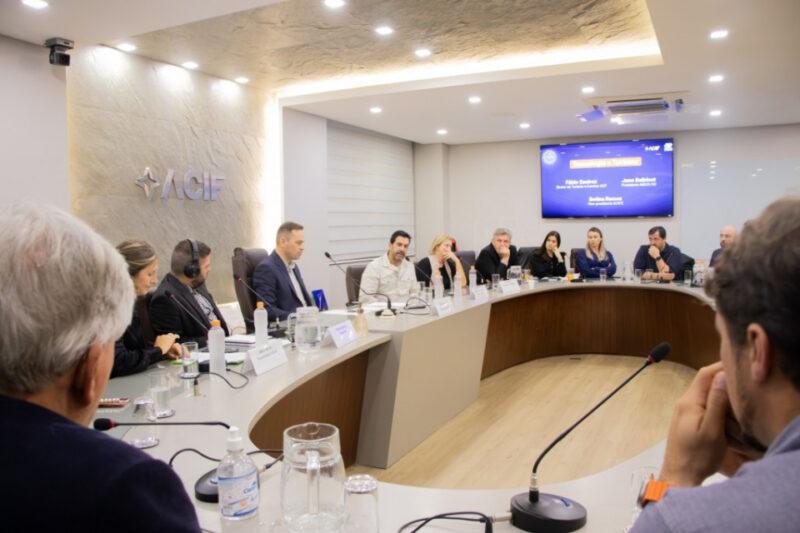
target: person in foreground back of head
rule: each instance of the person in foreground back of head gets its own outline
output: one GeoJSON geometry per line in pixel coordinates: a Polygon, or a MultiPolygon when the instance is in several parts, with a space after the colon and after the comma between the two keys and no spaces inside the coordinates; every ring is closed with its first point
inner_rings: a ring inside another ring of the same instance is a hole
{"type": "Polygon", "coordinates": [[[0,488],[0,510],[3,531],[200,531],[195,513],[179,479],[168,465],[123,442],[88,428],[107,385],[114,360],[114,344],[129,322],[135,293],[123,258],[114,248],[83,223],[59,210],[39,205],[0,207],[0,468],[5,476],[0,488]]]}
{"type": "Polygon", "coordinates": [[[659,481],[669,486],[662,500],[647,505],[630,532],[635,533],[677,531],[764,532],[775,533],[797,531],[800,526],[800,352],[800,224],[800,198],[789,198],[772,203],[758,218],[748,223],[739,237],[722,256],[705,290],[716,300],[716,325],[720,338],[720,362],[702,368],[674,409],[659,481]],[[718,471],[732,477],[722,482],[700,487],[705,478],[718,471]],[[760,459],[757,448],[767,449],[760,459]]]}

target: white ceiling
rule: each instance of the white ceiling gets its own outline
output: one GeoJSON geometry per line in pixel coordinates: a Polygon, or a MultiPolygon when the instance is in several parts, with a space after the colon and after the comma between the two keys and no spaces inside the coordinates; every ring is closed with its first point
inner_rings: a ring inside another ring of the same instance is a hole
{"type": "MultiPolygon", "coordinates": [[[[361,95],[353,97],[346,92],[313,94],[300,103],[289,102],[290,107],[338,121],[421,143],[443,142],[452,144],[589,135],[736,127],[800,122],[800,5],[798,0],[745,1],[741,0],[651,0],[647,2],[664,64],[623,68],[603,66],[603,62],[574,66],[569,74],[549,74],[534,76],[535,68],[526,79],[471,83],[462,76],[447,87],[448,80],[439,80],[434,88],[422,88],[430,82],[407,83],[402,86],[377,86],[358,90],[361,95]],[[596,87],[595,96],[633,95],[667,91],[688,91],[687,108],[681,113],[625,125],[612,124],[606,119],[585,124],[575,116],[589,109],[580,89],[587,84],[596,87]],[[723,26],[731,32],[726,40],[709,41],[708,32],[723,26]],[[725,81],[714,86],[706,80],[710,74],[723,73],[725,81]],[[483,102],[476,106],[466,103],[469,95],[480,95],[483,102]],[[708,117],[710,109],[721,109],[721,117],[708,117]],[[368,112],[373,105],[384,109],[378,116],[368,112]],[[449,130],[445,137],[435,134],[440,127],[449,130]],[[530,122],[530,129],[520,130],[519,122],[530,122]]],[[[517,72],[505,72],[506,77],[519,76],[517,72]]]]}

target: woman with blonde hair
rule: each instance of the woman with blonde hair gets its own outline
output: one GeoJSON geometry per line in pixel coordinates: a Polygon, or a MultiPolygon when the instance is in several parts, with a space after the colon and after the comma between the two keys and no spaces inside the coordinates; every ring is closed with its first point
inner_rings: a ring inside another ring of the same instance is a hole
{"type": "MultiPolygon", "coordinates": [[[[172,333],[157,336],[152,345],[145,341],[136,305],[134,305],[131,322],[121,338],[116,341],[114,361],[111,377],[123,376],[145,371],[150,365],[167,358],[174,359],[181,355],[181,347],[176,342],[178,336],[172,333]]],[[[158,262],[155,251],[151,245],[142,240],[126,240],[118,245],[117,249],[125,259],[138,300],[157,285],[158,262]]]]}
{"type": "Polygon", "coordinates": [[[600,278],[600,269],[605,269],[608,277],[611,278],[616,272],[617,267],[613,255],[605,249],[603,235],[600,229],[596,227],[591,227],[587,233],[587,241],[586,248],[578,251],[577,256],[577,268],[582,278],[600,278]]]}
{"type": "Polygon", "coordinates": [[[453,240],[453,236],[442,234],[434,238],[429,251],[429,255],[418,262],[416,276],[418,281],[425,282],[427,286],[435,276],[441,276],[445,290],[449,290],[453,285],[453,281],[456,275],[460,276],[461,288],[465,287],[467,282],[463,267],[460,260],[452,250],[453,240]]]}

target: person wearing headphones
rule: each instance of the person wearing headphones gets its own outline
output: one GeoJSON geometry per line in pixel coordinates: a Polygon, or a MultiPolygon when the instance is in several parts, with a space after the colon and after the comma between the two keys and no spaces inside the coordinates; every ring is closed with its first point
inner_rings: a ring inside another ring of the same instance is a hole
{"type": "Polygon", "coordinates": [[[228,327],[212,296],[204,285],[211,270],[211,249],[204,242],[187,239],[178,243],[174,248],[171,259],[171,272],[165,275],[154,292],[149,307],[150,321],[156,335],[174,333],[178,335],[181,342],[195,341],[201,347],[206,347],[208,331],[211,327],[211,320],[218,320],[226,335],[229,335],[228,327]]]}

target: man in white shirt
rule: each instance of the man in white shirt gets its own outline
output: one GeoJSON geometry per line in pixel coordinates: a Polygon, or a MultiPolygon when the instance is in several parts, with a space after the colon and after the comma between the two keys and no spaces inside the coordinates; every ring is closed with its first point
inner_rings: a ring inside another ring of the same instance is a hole
{"type": "Polygon", "coordinates": [[[404,301],[415,291],[416,283],[415,269],[412,263],[406,259],[411,237],[406,231],[398,230],[391,235],[387,253],[380,256],[368,264],[362,275],[359,294],[359,302],[366,303],[385,300],[380,296],[374,294],[381,294],[399,302],[404,301]]]}

